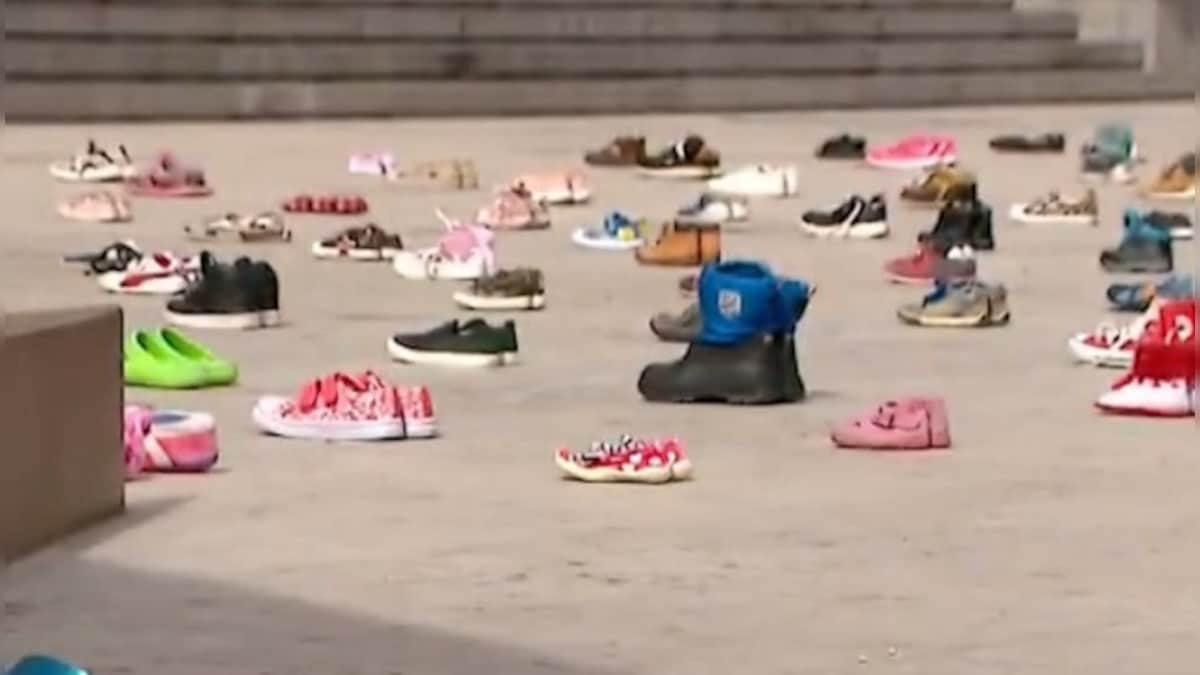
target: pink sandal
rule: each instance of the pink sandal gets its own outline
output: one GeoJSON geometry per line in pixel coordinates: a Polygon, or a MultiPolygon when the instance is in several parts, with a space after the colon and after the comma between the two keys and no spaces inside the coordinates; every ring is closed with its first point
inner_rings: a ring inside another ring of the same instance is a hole
{"type": "Polygon", "coordinates": [[[127,199],[107,191],[92,191],[70,197],[59,203],[57,207],[58,213],[65,218],[78,221],[104,223],[114,223],[127,222],[132,219],[131,207],[127,199]]]}
{"type": "Polygon", "coordinates": [[[203,171],[199,168],[184,166],[172,153],[161,153],[153,165],[128,180],[127,188],[131,194],[152,197],[209,197],[214,191],[208,185],[203,171]]]}
{"type": "Polygon", "coordinates": [[[832,433],[832,440],[838,447],[879,450],[923,450],[950,447],[950,437],[945,402],[939,398],[910,397],[884,403],[877,409],[848,420],[836,426],[832,433]]]}
{"type": "Polygon", "coordinates": [[[540,174],[528,174],[519,176],[511,182],[511,188],[528,192],[535,201],[553,205],[580,204],[589,201],[591,197],[591,191],[586,175],[582,172],[574,169],[540,174]]]}
{"type": "Polygon", "coordinates": [[[506,190],[500,191],[490,205],[480,209],[477,215],[478,223],[490,229],[545,229],[551,226],[549,212],[544,203],[536,201],[528,191],[518,186],[506,190]]]}

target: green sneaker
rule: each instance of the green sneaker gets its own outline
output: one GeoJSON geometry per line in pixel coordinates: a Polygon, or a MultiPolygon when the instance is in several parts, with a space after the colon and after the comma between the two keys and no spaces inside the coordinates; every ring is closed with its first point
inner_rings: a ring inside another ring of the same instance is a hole
{"type": "Polygon", "coordinates": [[[183,359],[198,365],[203,369],[207,377],[206,386],[225,386],[233,384],[237,380],[238,372],[237,366],[231,361],[218,357],[207,348],[175,329],[167,327],[151,333],[151,338],[183,359]]]}

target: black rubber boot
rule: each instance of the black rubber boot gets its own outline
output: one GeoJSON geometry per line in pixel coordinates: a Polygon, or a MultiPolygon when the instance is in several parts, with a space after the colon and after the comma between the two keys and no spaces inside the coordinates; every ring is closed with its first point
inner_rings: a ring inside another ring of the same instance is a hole
{"type": "Polygon", "coordinates": [[[722,346],[691,343],[682,358],[674,362],[648,365],[642,372],[638,382],[638,391],[649,401],[672,402],[720,402],[740,404],[769,404],[796,399],[799,391],[802,396],[803,384],[783,378],[784,363],[795,363],[794,344],[792,340],[781,335],[761,334],[738,345],[722,346]],[[785,347],[791,348],[790,358],[785,347]]]}
{"type": "Polygon", "coordinates": [[[793,334],[783,334],[780,347],[781,355],[781,363],[779,367],[779,375],[782,379],[783,400],[787,402],[794,402],[802,400],[806,395],[806,388],[799,371],[796,355],[795,340],[793,334]]]}

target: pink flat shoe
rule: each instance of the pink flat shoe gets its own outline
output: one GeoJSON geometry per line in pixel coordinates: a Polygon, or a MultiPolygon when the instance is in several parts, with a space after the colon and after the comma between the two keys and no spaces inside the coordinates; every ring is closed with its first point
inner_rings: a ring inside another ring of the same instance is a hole
{"type": "Polygon", "coordinates": [[[151,413],[149,409],[140,406],[133,405],[124,407],[124,431],[123,436],[124,458],[126,480],[134,480],[142,475],[148,462],[145,446],[145,440],[151,430],[151,413]]]}
{"type": "Polygon", "coordinates": [[[511,183],[511,188],[528,192],[535,202],[542,202],[548,204],[579,204],[589,201],[591,197],[591,191],[586,175],[578,169],[538,174],[527,174],[516,177],[511,183]]]}
{"type": "Polygon", "coordinates": [[[550,216],[545,204],[534,199],[530,192],[519,186],[498,192],[492,204],[480,209],[477,215],[478,223],[490,229],[544,229],[550,227],[550,216]]]}
{"type": "Polygon", "coordinates": [[[924,169],[939,164],[952,163],[956,158],[956,142],[952,137],[935,135],[914,135],[905,138],[889,146],[870,149],[866,158],[868,164],[881,168],[904,169],[924,169]]]}
{"type": "Polygon", "coordinates": [[[149,430],[144,439],[145,465],[143,471],[157,473],[199,473],[209,471],[217,462],[219,457],[215,422],[211,414],[165,409],[152,411],[142,407],[149,421],[149,430]]]}
{"type": "Polygon", "coordinates": [[[846,421],[836,426],[830,436],[837,447],[879,450],[921,450],[950,447],[950,437],[945,403],[941,398],[910,397],[884,403],[877,409],[846,421]]]}

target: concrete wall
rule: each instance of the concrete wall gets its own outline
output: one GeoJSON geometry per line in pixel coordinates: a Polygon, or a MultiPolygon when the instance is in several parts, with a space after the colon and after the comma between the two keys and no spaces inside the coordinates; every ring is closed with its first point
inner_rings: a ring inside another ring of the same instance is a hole
{"type": "Polygon", "coordinates": [[[121,512],[124,506],[122,349],[122,314],[118,307],[19,314],[4,316],[0,346],[0,429],[4,430],[0,446],[0,564],[30,552],[95,521],[121,512]]]}

